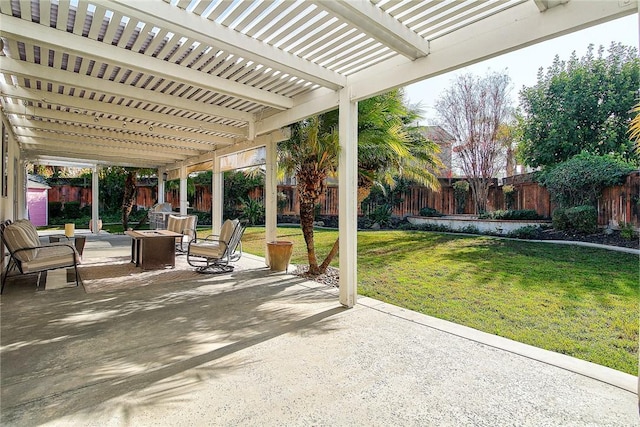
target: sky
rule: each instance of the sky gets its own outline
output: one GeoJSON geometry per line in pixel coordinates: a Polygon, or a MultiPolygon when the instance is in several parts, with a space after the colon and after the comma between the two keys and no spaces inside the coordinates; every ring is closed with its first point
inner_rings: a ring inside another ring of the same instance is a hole
{"type": "Polygon", "coordinates": [[[602,45],[608,48],[612,41],[620,42],[625,45],[638,47],[639,34],[638,27],[638,14],[630,16],[599,25],[488,60],[405,87],[405,94],[411,104],[421,103],[424,118],[420,123],[424,125],[435,124],[436,113],[433,107],[441,92],[446,89],[457,75],[465,73],[472,73],[479,76],[484,76],[489,71],[506,71],[512,80],[511,95],[514,101],[514,106],[518,105],[518,93],[523,86],[532,86],[536,84],[538,69],[542,66],[545,70],[551,65],[556,54],[563,60],[567,60],[574,50],[579,58],[585,55],[589,44],[594,44],[595,48],[602,45]]]}

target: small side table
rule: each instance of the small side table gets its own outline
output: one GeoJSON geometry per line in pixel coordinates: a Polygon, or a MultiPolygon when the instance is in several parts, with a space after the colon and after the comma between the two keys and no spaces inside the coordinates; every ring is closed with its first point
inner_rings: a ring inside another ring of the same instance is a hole
{"type": "Polygon", "coordinates": [[[49,243],[56,243],[67,240],[67,241],[74,240],[74,245],[79,255],[82,256],[86,241],[86,236],[79,235],[71,236],[73,237],[68,237],[64,235],[53,235],[49,236],[49,243]]]}

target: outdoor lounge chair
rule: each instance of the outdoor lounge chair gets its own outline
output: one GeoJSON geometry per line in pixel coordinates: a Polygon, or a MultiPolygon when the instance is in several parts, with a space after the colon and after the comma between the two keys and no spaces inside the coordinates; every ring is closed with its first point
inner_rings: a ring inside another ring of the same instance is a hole
{"type": "Polygon", "coordinates": [[[213,274],[226,273],[233,271],[234,267],[230,263],[236,261],[242,257],[242,248],[241,239],[246,227],[246,222],[235,219],[225,221],[222,226],[219,235],[210,235],[203,240],[193,241],[189,243],[187,254],[187,262],[192,266],[197,267],[197,272],[213,274]]]}
{"type": "Polygon", "coordinates": [[[182,237],[176,237],[176,250],[181,253],[185,253],[189,243],[194,240],[196,240],[196,233],[197,215],[191,215],[183,216],[175,215],[168,215],[166,230],[182,234],[182,237]]]}
{"type": "Polygon", "coordinates": [[[77,266],[80,257],[75,247],[68,244],[57,243],[46,245],[41,244],[35,227],[27,220],[20,220],[13,222],[9,220],[0,225],[0,231],[2,242],[9,252],[10,258],[3,276],[0,293],[3,292],[7,277],[11,271],[16,269],[22,274],[38,273],[38,286],[40,286],[43,277],[41,273],[45,271],[63,268],[74,267],[76,286],[79,286],[79,276],[77,266]]]}

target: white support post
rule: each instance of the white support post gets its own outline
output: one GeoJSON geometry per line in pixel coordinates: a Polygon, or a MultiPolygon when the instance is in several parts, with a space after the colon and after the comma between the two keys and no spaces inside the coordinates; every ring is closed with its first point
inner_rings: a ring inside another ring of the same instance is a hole
{"type": "Polygon", "coordinates": [[[18,162],[17,161],[19,170],[15,172],[19,179],[17,182],[18,193],[17,195],[18,205],[13,209],[17,211],[16,214],[16,218],[28,218],[27,194],[28,190],[28,180],[26,168],[27,166],[27,161],[21,158],[18,162]]]}
{"type": "Polygon", "coordinates": [[[223,174],[220,170],[220,159],[218,156],[214,156],[213,162],[212,185],[212,208],[212,234],[218,234],[222,225],[224,195],[223,174]]]}
{"type": "Polygon", "coordinates": [[[266,146],[266,164],[265,187],[264,199],[265,205],[265,263],[270,267],[270,262],[266,245],[267,242],[275,241],[277,238],[277,142],[269,142],[266,146]]]}
{"type": "Polygon", "coordinates": [[[180,167],[180,189],[179,194],[180,204],[179,211],[181,215],[187,215],[188,200],[187,187],[187,167],[183,162],[180,167]]]}
{"type": "Polygon", "coordinates": [[[164,168],[158,168],[157,173],[157,202],[160,204],[165,203],[165,191],[166,183],[164,180],[164,173],[166,173],[166,169],[164,168]]]}
{"type": "Polygon", "coordinates": [[[92,167],[92,230],[93,234],[98,234],[100,230],[98,225],[99,217],[99,181],[98,166],[97,164],[92,167]]]}
{"type": "Polygon", "coordinates": [[[357,299],[357,172],[358,138],[357,125],[358,119],[357,102],[351,101],[350,89],[346,88],[340,91],[339,108],[339,137],[341,149],[339,160],[339,267],[339,300],[342,305],[349,308],[355,306],[357,299]]]}

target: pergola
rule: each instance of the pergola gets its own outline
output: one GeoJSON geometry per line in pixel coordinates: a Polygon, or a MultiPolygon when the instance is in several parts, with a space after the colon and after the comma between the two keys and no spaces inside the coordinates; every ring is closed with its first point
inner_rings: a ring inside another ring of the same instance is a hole
{"type": "MultiPolygon", "coordinates": [[[[347,307],[356,303],[357,205],[357,102],[377,94],[568,33],[638,12],[637,0],[313,0],[0,0],[0,35],[3,47],[0,55],[0,101],[7,142],[4,171],[6,181],[0,219],[14,218],[25,214],[25,162],[63,165],[92,164],[95,172],[101,164],[152,168],[181,180],[181,211],[186,212],[186,178],[189,171],[203,164],[214,169],[213,197],[222,197],[221,158],[259,147],[266,147],[266,239],[276,238],[276,143],[287,138],[287,125],[312,115],[339,108],[341,153],[339,174],[340,302],[347,307]]],[[[218,228],[222,220],[221,204],[213,212],[213,228],[218,228]]],[[[94,193],[97,189],[97,175],[94,171],[94,193]]],[[[94,202],[94,222],[99,216],[94,202]]]]}

